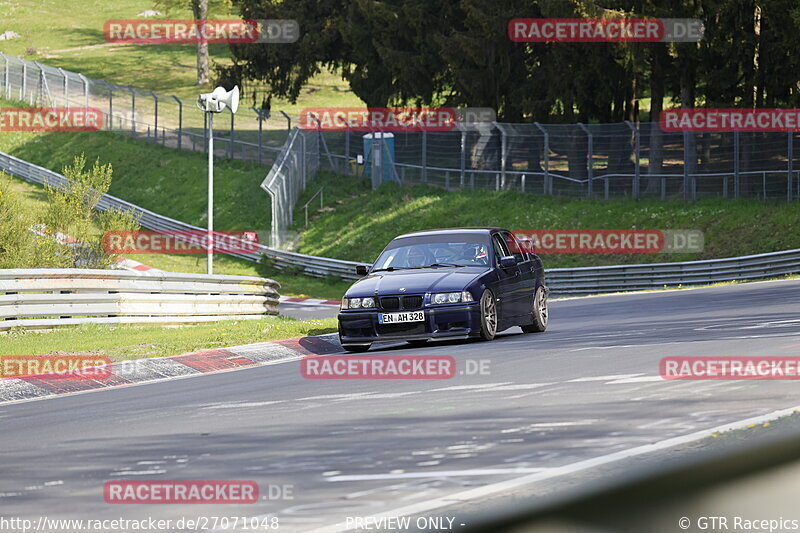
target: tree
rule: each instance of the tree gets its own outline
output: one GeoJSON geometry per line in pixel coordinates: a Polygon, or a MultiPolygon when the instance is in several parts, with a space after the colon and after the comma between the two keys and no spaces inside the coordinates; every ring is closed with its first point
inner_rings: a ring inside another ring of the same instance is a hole
{"type": "MultiPolygon", "coordinates": [[[[216,15],[229,13],[232,6],[230,0],[154,0],[154,7],[164,11],[164,13],[170,15],[181,11],[189,7],[191,10],[194,20],[203,22],[216,15]]],[[[209,83],[209,55],[208,42],[201,39],[197,44],[197,57],[196,61],[197,77],[196,85],[201,86],[209,83]]]]}

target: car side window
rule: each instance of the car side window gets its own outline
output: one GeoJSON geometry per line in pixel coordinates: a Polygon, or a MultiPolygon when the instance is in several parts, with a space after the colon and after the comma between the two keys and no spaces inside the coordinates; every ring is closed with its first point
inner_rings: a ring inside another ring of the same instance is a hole
{"type": "Polygon", "coordinates": [[[495,234],[492,239],[496,258],[496,264],[499,265],[500,259],[502,257],[506,257],[511,255],[504,241],[499,234],[495,234]]]}
{"type": "Polygon", "coordinates": [[[528,260],[528,256],[524,249],[514,235],[508,232],[503,232],[502,235],[505,240],[507,246],[511,251],[513,255],[516,259],[519,264],[528,260]]]}

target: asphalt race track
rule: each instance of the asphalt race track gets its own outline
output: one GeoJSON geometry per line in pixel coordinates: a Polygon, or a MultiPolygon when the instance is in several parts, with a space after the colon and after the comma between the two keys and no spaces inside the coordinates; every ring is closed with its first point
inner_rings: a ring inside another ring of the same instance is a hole
{"type": "MultiPolygon", "coordinates": [[[[525,336],[515,327],[492,342],[455,342],[412,348],[402,345],[373,349],[372,354],[453,355],[461,374],[450,380],[314,380],[301,378],[299,361],[236,371],[0,406],[2,462],[0,466],[0,507],[4,516],[63,518],[167,518],[277,514],[281,531],[337,531],[346,520],[400,510],[428,517],[453,517],[451,504],[467,510],[472,503],[509,493],[553,490],[564,476],[579,481],[601,466],[607,475],[643,459],[644,446],[661,442],[654,450],[689,442],[704,430],[800,405],[796,383],[785,381],[664,381],[659,375],[659,360],[665,356],[790,356],[800,351],[800,280],[789,280],[689,290],[572,299],[552,302],[549,331],[525,336]],[[268,498],[252,505],[109,505],[103,499],[104,482],[122,479],[151,480],[255,480],[266,497],[270,487],[290,487],[291,498],[268,498]],[[481,376],[468,374],[481,360],[487,371],[481,376]]],[[[452,528],[464,522],[458,514],[452,528]]]]}

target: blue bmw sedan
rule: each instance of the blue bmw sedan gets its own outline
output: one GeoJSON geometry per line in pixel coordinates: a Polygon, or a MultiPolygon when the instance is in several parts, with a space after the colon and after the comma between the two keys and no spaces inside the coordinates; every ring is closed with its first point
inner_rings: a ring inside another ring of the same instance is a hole
{"type": "Polygon", "coordinates": [[[500,228],[460,228],[417,232],[399,236],[390,242],[370,268],[359,266],[356,272],[364,277],[350,287],[343,298],[338,318],[340,343],[348,351],[367,351],[375,341],[407,341],[412,344],[423,344],[432,339],[479,338],[490,341],[499,332],[514,326],[521,326],[525,333],[545,331],[548,319],[547,292],[542,262],[536,254],[527,252],[511,232],[500,228]]]}

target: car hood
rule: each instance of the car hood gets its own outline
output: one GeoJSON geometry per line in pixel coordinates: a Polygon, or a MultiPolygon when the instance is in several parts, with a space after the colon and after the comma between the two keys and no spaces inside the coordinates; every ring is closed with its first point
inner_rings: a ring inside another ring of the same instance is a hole
{"type": "Polygon", "coordinates": [[[459,292],[463,290],[474,280],[489,270],[485,267],[435,267],[431,268],[376,272],[369,275],[353,284],[347,292],[346,297],[358,297],[391,294],[410,294],[430,292],[459,292]],[[406,289],[401,293],[400,288],[406,289]]]}

